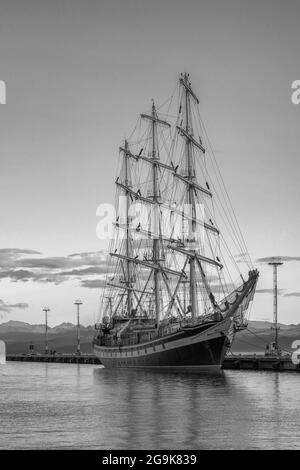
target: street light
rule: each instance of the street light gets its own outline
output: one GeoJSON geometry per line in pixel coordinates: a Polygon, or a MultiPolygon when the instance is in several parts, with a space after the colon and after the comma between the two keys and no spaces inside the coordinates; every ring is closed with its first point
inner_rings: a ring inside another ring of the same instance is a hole
{"type": "Polygon", "coordinates": [[[77,306],[77,354],[79,355],[81,354],[80,347],[80,324],[79,309],[82,304],[81,300],[76,300],[73,304],[77,306]]]}
{"type": "Polygon", "coordinates": [[[50,310],[50,308],[48,307],[44,307],[43,310],[45,313],[45,353],[47,356],[48,352],[48,313],[50,310]]]}
{"type": "Polygon", "coordinates": [[[273,297],[274,295],[273,302],[274,307],[273,320],[273,327],[275,331],[275,349],[277,354],[279,354],[280,350],[279,351],[278,334],[279,327],[278,324],[278,295],[277,274],[277,269],[279,265],[280,267],[283,263],[280,258],[272,258],[269,262],[268,264],[272,266],[273,266],[273,297]]]}

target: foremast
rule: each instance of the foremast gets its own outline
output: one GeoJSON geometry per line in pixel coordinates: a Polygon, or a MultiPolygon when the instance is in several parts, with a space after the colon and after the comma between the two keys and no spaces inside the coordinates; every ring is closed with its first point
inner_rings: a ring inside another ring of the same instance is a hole
{"type": "MultiPolygon", "coordinates": [[[[129,231],[130,223],[129,217],[130,205],[130,194],[128,190],[126,190],[126,258],[127,256],[126,262],[126,266],[127,268],[126,272],[125,283],[127,287],[127,308],[128,316],[132,315],[131,314],[132,306],[131,271],[131,265],[130,234],[130,229],[129,231]]],[[[129,177],[128,144],[127,140],[125,140],[125,150],[124,154],[125,172],[125,186],[130,189],[131,183],[129,177]]]]}

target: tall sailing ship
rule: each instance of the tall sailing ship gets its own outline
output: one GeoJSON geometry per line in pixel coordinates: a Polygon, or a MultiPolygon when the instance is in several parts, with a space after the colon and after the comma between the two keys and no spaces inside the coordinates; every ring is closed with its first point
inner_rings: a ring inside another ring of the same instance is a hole
{"type": "Polygon", "coordinates": [[[259,274],[253,267],[203,123],[199,111],[199,101],[191,86],[189,75],[185,73],[180,76],[176,89],[169,100],[158,109],[152,101],[150,113],[141,114],[133,134],[120,148],[121,169],[116,181],[117,194],[116,203],[118,207],[110,244],[109,266],[93,343],[94,352],[104,366],[110,368],[153,368],[191,371],[220,369],[226,352],[232,343],[235,333],[245,327],[259,274]],[[231,243],[237,253],[231,252],[231,243]]]}

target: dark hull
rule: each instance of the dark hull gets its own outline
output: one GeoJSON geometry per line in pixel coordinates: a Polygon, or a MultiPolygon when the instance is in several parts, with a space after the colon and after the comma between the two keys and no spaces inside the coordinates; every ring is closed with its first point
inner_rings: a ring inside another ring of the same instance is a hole
{"type": "Polygon", "coordinates": [[[149,368],[179,370],[195,371],[200,370],[220,370],[228,344],[228,339],[227,334],[231,324],[231,319],[228,318],[218,323],[212,322],[209,324],[192,327],[167,336],[158,338],[150,342],[131,346],[107,347],[98,345],[94,342],[94,352],[104,366],[108,368],[149,368]]]}

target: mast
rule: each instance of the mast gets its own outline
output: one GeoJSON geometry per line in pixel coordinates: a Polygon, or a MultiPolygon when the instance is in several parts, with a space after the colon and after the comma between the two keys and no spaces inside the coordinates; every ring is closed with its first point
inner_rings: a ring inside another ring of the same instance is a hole
{"type": "Polygon", "coordinates": [[[182,318],[188,311],[191,315],[190,322],[195,323],[200,313],[205,315],[211,311],[218,311],[219,298],[224,292],[225,273],[220,271],[226,264],[226,258],[222,259],[219,237],[220,231],[216,223],[212,192],[210,188],[210,176],[203,159],[206,150],[198,131],[202,134],[200,118],[193,123],[194,109],[200,102],[191,87],[189,74],[185,73],[179,77],[179,97],[180,105],[172,125],[162,119],[153,102],[149,113],[140,115],[142,119],[148,121],[145,130],[143,125],[130,146],[126,140],[120,148],[123,158],[121,175],[116,178],[117,191],[123,193],[122,215],[118,216],[114,224],[117,230],[122,230],[122,235],[113,240],[111,253],[113,268],[113,277],[106,280],[106,284],[113,294],[113,308],[112,299],[107,303],[112,316],[120,312],[124,316],[131,316],[134,311],[155,319],[157,327],[163,314],[166,319],[174,313],[182,318]],[[138,212],[135,218],[130,215],[136,201],[149,212],[138,212]],[[213,294],[215,285],[213,281],[217,279],[216,272],[221,285],[220,294],[216,301],[213,294]],[[161,131],[161,126],[170,129],[166,139],[161,131]],[[198,210],[199,202],[206,210],[205,214],[198,210]],[[198,233],[201,226],[203,230],[203,240],[198,233]],[[182,235],[179,230],[182,220],[182,235]],[[199,175],[197,171],[198,163],[200,168],[199,175]]]}
{"type": "MultiPolygon", "coordinates": [[[[159,196],[158,189],[158,169],[156,163],[156,161],[158,158],[156,146],[156,113],[154,101],[153,100],[152,109],[152,158],[153,162],[152,169],[152,176],[153,198],[153,202],[155,203],[154,210],[154,219],[158,225],[158,230],[154,227],[155,232],[159,233],[160,231],[159,216],[158,211],[159,209],[157,204],[159,196]]],[[[160,274],[159,270],[155,269],[154,272],[154,284],[155,306],[155,314],[156,324],[158,328],[160,313],[160,274]]],[[[153,260],[156,265],[159,261],[159,239],[154,235],[153,242],[153,260]]]]}
{"type": "MultiPolygon", "coordinates": [[[[132,290],[130,289],[131,282],[130,247],[130,242],[129,238],[130,234],[129,219],[130,197],[129,191],[126,191],[126,258],[127,256],[126,263],[126,279],[125,281],[128,288],[127,292],[127,306],[128,316],[132,315],[131,314],[132,304],[132,290]]],[[[128,189],[130,182],[129,183],[128,153],[127,155],[128,149],[128,143],[125,139],[125,150],[124,154],[125,162],[125,185],[128,189]]]]}
{"type": "MultiPolygon", "coordinates": [[[[195,244],[196,220],[196,212],[195,203],[194,188],[192,184],[188,184],[188,202],[191,218],[189,221],[189,229],[188,242],[195,244]]],[[[196,285],[195,266],[195,256],[191,256],[190,259],[190,302],[192,319],[195,320],[197,313],[196,285]]],[[[190,114],[190,94],[192,94],[188,78],[188,74],[185,73],[183,78],[180,82],[184,85],[185,99],[185,131],[187,136],[191,135],[189,118],[190,114]]],[[[186,142],[187,178],[189,182],[193,182],[195,175],[192,154],[191,139],[187,137],[186,142]]]]}
{"type": "Polygon", "coordinates": [[[160,316],[160,285],[161,271],[163,268],[160,264],[160,232],[159,209],[159,197],[158,174],[158,170],[159,166],[170,168],[159,161],[159,155],[157,145],[157,124],[166,127],[170,127],[169,123],[158,118],[154,102],[153,101],[151,115],[141,114],[142,118],[150,121],[151,125],[151,133],[152,141],[151,158],[144,157],[140,155],[137,157],[149,162],[152,166],[152,199],[143,198],[144,202],[151,203],[153,207],[154,235],[153,237],[152,252],[153,274],[154,278],[154,303],[156,324],[158,328],[160,316]]]}
{"type": "MultiPolygon", "coordinates": [[[[112,316],[118,314],[131,316],[135,311],[141,316],[152,317],[158,326],[162,316],[166,318],[175,315],[183,318],[188,311],[191,315],[190,321],[194,324],[200,313],[204,315],[219,310],[220,296],[225,295],[224,288],[227,272],[221,272],[226,263],[227,258],[222,256],[219,236],[220,232],[216,221],[209,172],[203,158],[206,150],[201,138],[202,130],[200,115],[193,123],[194,110],[200,102],[191,87],[189,74],[183,73],[179,80],[179,97],[180,105],[176,112],[169,114],[169,109],[165,116],[175,117],[172,126],[161,118],[160,110],[156,109],[154,102],[148,113],[139,115],[148,123],[137,131],[138,137],[129,144],[126,140],[120,148],[121,154],[124,158],[121,173],[116,180],[117,191],[123,194],[122,215],[118,216],[114,224],[117,230],[122,230],[121,236],[114,238],[110,254],[112,258],[112,278],[105,281],[114,298],[107,303],[112,316]],[[130,215],[136,201],[145,211],[136,212],[136,218],[130,215]],[[161,131],[161,126],[170,129],[166,137],[161,131]],[[213,282],[218,279],[221,287],[220,293],[213,282]],[[204,215],[197,207],[200,203],[206,210],[204,215]],[[199,232],[200,227],[204,228],[201,239],[199,232]],[[212,292],[217,292],[218,296],[216,300],[212,292]],[[182,221],[182,234],[179,228],[182,221]]],[[[229,217],[229,226],[233,225],[229,217]]]]}

